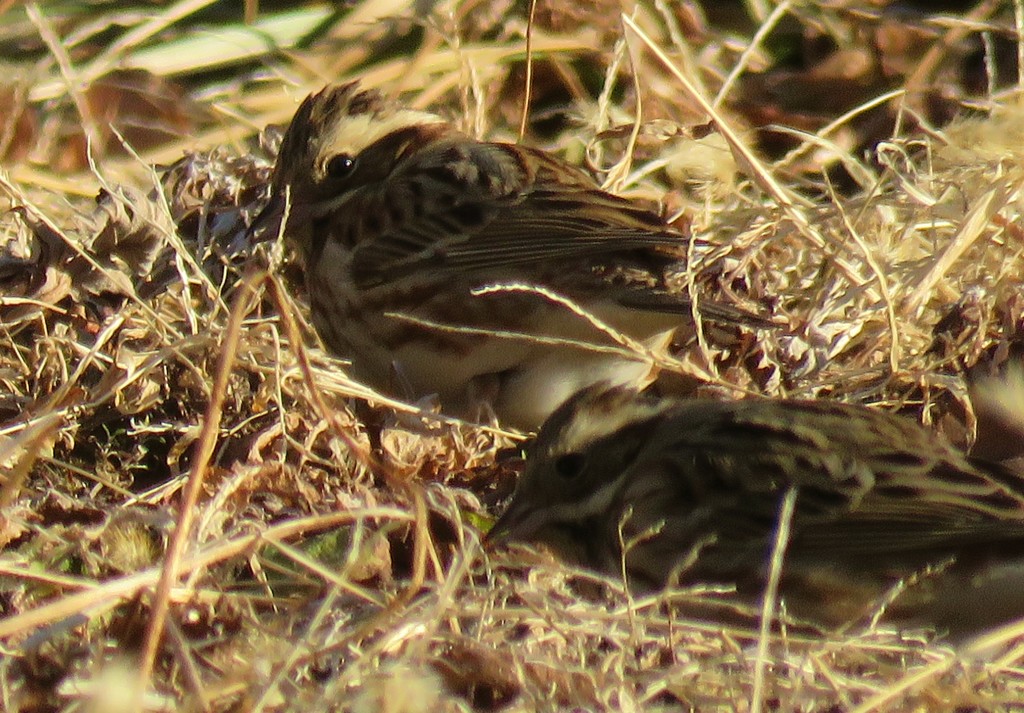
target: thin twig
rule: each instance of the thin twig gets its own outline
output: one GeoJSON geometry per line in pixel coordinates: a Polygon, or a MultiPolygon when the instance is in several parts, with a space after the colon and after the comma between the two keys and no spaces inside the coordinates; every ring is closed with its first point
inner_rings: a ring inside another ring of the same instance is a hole
{"type": "Polygon", "coordinates": [[[266,278],[266,272],[255,270],[246,275],[236,295],[220,350],[215,382],[207,408],[191,471],[179,507],[179,518],[165,554],[163,570],[155,591],[150,615],[139,660],[138,683],[138,703],[141,710],[142,699],[148,686],[169,610],[171,589],[177,581],[182,557],[189,539],[200,493],[218,438],[222,413],[241,335],[242,322],[251,309],[258,287],[266,278]]]}

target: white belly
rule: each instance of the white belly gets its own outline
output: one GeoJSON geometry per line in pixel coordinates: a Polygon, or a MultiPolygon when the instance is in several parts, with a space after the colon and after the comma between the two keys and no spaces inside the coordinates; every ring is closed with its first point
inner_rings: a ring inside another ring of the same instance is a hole
{"type": "MultiPolygon", "coordinates": [[[[534,294],[504,294],[473,298],[467,284],[410,285],[400,301],[384,299],[384,289],[356,291],[348,272],[349,256],[335,245],[327,245],[315,280],[309,280],[316,327],[329,349],[352,360],[354,377],[388,394],[411,402],[436,393],[446,414],[472,419],[487,416],[487,404],[502,425],[530,430],[537,429],[549,413],[579,389],[604,380],[617,384],[641,384],[651,374],[651,364],[643,355],[611,354],[518,336],[458,332],[418,325],[391,313],[397,312],[453,327],[503,331],[594,344],[606,350],[617,348],[615,342],[581,317],[534,294]]],[[[683,317],[627,308],[604,300],[587,306],[596,317],[634,339],[662,347],[683,317]]]]}

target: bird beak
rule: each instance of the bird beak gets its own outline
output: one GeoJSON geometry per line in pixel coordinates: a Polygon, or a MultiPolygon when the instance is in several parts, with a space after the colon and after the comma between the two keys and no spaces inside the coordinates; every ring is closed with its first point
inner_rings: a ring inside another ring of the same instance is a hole
{"type": "Polygon", "coordinates": [[[485,544],[492,545],[506,540],[511,530],[509,519],[509,510],[506,510],[504,514],[498,519],[486,534],[484,540],[485,544]]]}
{"type": "Polygon", "coordinates": [[[536,529],[530,521],[531,510],[518,506],[514,497],[512,502],[487,533],[485,537],[485,543],[491,545],[498,543],[506,543],[513,539],[529,539],[530,534],[536,529]]]}
{"type": "Polygon", "coordinates": [[[249,227],[246,233],[247,240],[253,244],[277,238],[282,230],[282,222],[285,212],[286,202],[283,194],[279,192],[273,192],[266,206],[259,212],[249,227]]]}

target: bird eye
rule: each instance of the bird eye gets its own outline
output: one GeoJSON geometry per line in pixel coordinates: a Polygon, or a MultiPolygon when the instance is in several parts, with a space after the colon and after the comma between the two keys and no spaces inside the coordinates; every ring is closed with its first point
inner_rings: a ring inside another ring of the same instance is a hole
{"type": "Polygon", "coordinates": [[[356,165],[355,159],[350,154],[338,154],[331,157],[326,164],[326,174],[332,178],[337,179],[346,178],[352,174],[356,165]]]}
{"type": "Polygon", "coordinates": [[[583,471],[586,460],[584,455],[580,453],[568,453],[557,458],[554,463],[554,468],[557,474],[566,480],[570,480],[575,478],[583,471]]]}

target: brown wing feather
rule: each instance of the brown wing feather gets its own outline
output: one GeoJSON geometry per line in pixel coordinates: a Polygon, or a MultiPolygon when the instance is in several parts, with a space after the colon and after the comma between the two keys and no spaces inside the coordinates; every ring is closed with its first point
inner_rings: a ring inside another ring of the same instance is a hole
{"type": "Polygon", "coordinates": [[[362,231],[378,237],[357,244],[352,267],[357,282],[364,285],[395,279],[422,269],[491,270],[519,264],[578,259],[638,250],[670,249],[678,254],[664,260],[677,259],[688,239],[670,228],[657,215],[633,206],[629,201],[604,192],[581,172],[554,163],[541,153],[503,144],[440,140],[416,152],[397,167],[388,180],[386,196],[375,186],[373,191],[354,191],[345,211],[387,223],[379,231],[362,231]],[[402,209],[424,194],[433,198],[418,213],[402,209]],[[554,181],[557,170],[562,181],[554,181]]]}
{"type": "Polygon", "coordinates": [[[788,401],[708,404],[667,422],[679,429],[674,459],[696,469],[686,477],[723,485],[707,506],[712,511],[723,549],[764,546],[741,538],[760,530],[765,538],[772,536],[778,503],[789,487],[799,488],[789,553],[790,558],[825,556],[835,559],[873,556],[882,553],[926,553],[975,544],[1024,538],[1024,480],[997,465],[973,463],[937,437],[899,416],[831,403],[788,401]]]}

